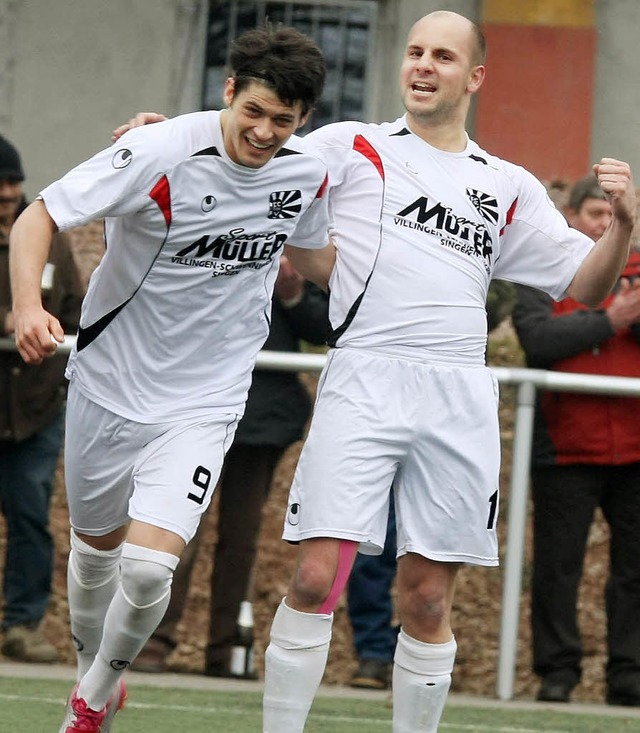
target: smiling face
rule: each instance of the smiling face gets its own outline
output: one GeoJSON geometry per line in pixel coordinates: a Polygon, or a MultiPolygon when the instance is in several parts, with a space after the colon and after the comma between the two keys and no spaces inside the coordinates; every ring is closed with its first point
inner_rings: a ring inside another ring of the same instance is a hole
{"type": "Polygon", "coordinates": [[[302,113],[303,106],[300,100],[291,105],[283,103],[274,91],[264,84],[255,80],[236,94],[234,80],[230,78],[226,81],[224,99],[227,108],[222,114],[221,122],[226,153],[235,163],[252,168],[260,168],[270,161],[273,157],[286,143],[292,134],[305,123],[308,116],[302,113]]]}
{"type": "Polygon", "coordinates": [[[453,125],[463,130],[471,96],[480,86],[484,78],[484,66],[479,63],[481,56],[471,22],[462,16],[448,12],[436,12],[424,17],[414,25],[410,32],[400,73],[400,86],[403,102],[411,120],[420,126],[453,125]]]}

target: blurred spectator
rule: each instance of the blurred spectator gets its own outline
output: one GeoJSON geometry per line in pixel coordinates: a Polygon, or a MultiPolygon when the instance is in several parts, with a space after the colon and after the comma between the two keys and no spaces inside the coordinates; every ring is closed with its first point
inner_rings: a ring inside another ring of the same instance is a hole
{"type": "MultiPolygon", "coordinates": [[[[63,436],[64,371],[66,356],[61,354],[46,360],[37,366],[26,366],[17,351],[0,351],[0,509],[6,521],[7,535],[3,588],[2,653],[13,660],[27,662],[55,662],[58,656],[56,649],[42,634],[42,621],[50,600],[53,566],[53,541],[48,528],[50,499],[63,436]]],[[[0,336],[7,337],[13,333],[8,263],[9,233],[16,218],[26,206],[22,185],[24,175],[19,154],[11,143],[0,136],[0,336]]],[[[41,281],[45,308],[58,317],[67,333],[76,332],[82,296],[80,282],[66,235],[58,234],[41,281]]]]}
{"type": "MultiPolygon", "coordinates": [[[[307,390],[295,372],[256,369],[254,373],[244,416],[239,424],[234,442],[227,454],[216,495],[219,495],[218,537],[212,567],[210,619],[204,671],[207,675],[221,677],[237,676],[255,678],[250,658],[242,671],[231,668],[231,652],[237,641],[237,623],[242,602],[252,602],[253,589],[252,576],[263,506],[267,498],[277,464],[288,446],[301,438],[311,409],[311,401],[307,390]]],[[[267,350],[294,352],[300,351],[300,339],[318,345],[325,343],[329,332],[328,299],[323,291],[303,279],[283,255],[274,294],[270,334],[263,348],[267,350]]],[[[167,658],[176,645],[176,629],[186,601],[191,573],[205,523],[201,523],[198,533],[185,550],[174,576],[171,601],[163,620],[131,667],[136,671],[159,672],[166,669],[167,658]]]]}
{"type": "MultiPolygon", "coordinates": [[[[538,396],[531,472],[534,510],[534,548],[531,617],[533,640],[533,669],[543,680],[537,696],[540,701],[567,702],[581,677],[582,646],[577,621],[577,598],[589,531],[596,509],[600,508],[610,528],[610,566],[606,589],[608,662],[606,667],[607,703],[640,706],[640,430],[640,399],[566,392],[541,392],[538,396]]],[[[518,285],[513,321],[529,367],[567,372],[640,377],[640,252],[634,250],[614,291],[598,308],[588,309],[568,298],[558,303],[539,291],[518,285]]],[[[595,240],[601,236],[611,220],[611,208],[593,175],[576,182],[569,195],[567,217],[570,224],[595,240]]]]}

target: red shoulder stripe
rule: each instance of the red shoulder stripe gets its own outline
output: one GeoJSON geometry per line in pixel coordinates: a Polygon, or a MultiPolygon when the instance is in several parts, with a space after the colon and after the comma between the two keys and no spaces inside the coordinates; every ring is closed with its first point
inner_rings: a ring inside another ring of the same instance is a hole
{"type": "Polygon", "coordinates": [[[159,207],[164,217],[164,218],[168,228],[171,224],[172,218],[170,188],[166,174],[158,181],[149,194],[151,198],[155,200],[159,207]]]}

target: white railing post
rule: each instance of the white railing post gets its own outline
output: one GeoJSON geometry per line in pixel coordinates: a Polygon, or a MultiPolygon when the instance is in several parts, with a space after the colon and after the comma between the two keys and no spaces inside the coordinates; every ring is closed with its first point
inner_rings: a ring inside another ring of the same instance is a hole
{"type": "Polygon", "coordinates": [[[497,695],[499,699],[510,700],[513,696],[517,654],[521,584],[525,542],[530,461],[535,407],[536,389],[532,382],[521,382],[517,392],[517,404],[513,443],[511,478],[508,502],[507,538],[504,567],[499,654],[497,677],[497,695]]]}

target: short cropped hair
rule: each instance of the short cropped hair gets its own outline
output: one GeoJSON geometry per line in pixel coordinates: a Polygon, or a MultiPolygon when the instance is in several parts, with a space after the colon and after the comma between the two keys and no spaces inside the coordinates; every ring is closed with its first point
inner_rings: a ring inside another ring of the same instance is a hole
{"type": "Polygon", "coordinates": [[[230,74],[235,80],[235,92],[240,92],[256,79],[263,82],[274,91],[282,102],[291,106],[298,101],[302,102],[303,115],[313,108],[322,95],[326,74],[326,64],[322,53],[317,45],[311,38],[293,27],[268,25],[247,31],[232,42],[230,54],[230,74]]]}
{"type": "Polygon", "coordinates": [[[472,33],[475,43],[475,50],[473,56],[473,61],[475,65],[482,65],[486,62],[487,46],[486,38],[479,24],[471,21],[472,27],[472,33]]]}
{"type": "Polygon", "coordinates": [[[586,199],[597,199],[601,200],[606,199],[606,195],[598,183],[597,177],[592,173],[576,181],[571,189],[568,201],[568,208],[578,213],[586,199]]]}

